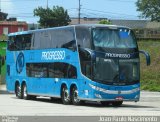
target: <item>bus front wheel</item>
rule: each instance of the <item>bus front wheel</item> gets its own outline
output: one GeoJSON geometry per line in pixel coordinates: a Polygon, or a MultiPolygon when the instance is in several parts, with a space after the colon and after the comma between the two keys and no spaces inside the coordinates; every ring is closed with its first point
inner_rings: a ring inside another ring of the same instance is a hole
{"type": "Polygon", "coordinates": [[[63,86],[61,90],[63,91],[61,93],[63,94],[61,96],[63,104],[67,105],[70,104],[70,98],[69,91],[67,87],[68,86],[63,86]]]}
{"type": "Polygon", "coordinates": [[[16,84],[16,91],[15,89],[16,96],[17,98],[22,99],[21,86],[18,84],[16,84]]]}
{"type": "Polygon", "coordinates": [[[114,101],[113,103],[112,101],[112,105],[116,107],[118,107],[122,105],[123,101],[114,101]]]}
{"type": "Polygon", "coordinates": [[[78,95],[78,91],[76,86],[75,85],[72,89],[72,92],[71,97],[73,105],[79,105],[83,103],[81,102],[83,101],[79,100],[78,95]]]}

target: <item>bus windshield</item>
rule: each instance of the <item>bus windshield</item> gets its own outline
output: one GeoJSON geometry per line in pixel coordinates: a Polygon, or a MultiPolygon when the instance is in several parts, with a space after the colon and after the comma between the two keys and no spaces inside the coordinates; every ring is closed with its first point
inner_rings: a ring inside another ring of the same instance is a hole
{"type": "Polygon", "coordinates": [[[127,60],[121,59],[105,59],[97,57],[96,60],[96,62],[94,68],[94,79],[105,84],[110,83],[110,84],[117,83],[132,84],[139,81],[139,59],[131,59],[127,60]]]}
{"type": "Polygon", "coordinates": [[[134,35],[132,31],[130,29],[124,28],[113,29],[105,28],[94,28],[92,32],[93,45],[94,45],[95,50],[98,50],[100,48],[128,48],[137,48],[136,40],[134,35]]]}

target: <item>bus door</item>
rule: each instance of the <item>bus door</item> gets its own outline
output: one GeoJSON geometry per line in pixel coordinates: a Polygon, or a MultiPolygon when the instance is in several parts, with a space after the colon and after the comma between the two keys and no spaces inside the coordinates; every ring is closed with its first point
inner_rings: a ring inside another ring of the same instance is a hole
{"type": "Polygon", "coordinates": [[[93,65],[92,67],[91,54],[89,52],[83,49],[80,49],[79,53],[80,57],[81,70],[82,74],[86,77],[84,80],[84,84],[83,82],[84,86],[83,85],[84,94],[85,96],[83,97],[92,97],[88,95],[92,95],[92,90],[88,89],[91,88],[86,85],[87,84],[88,84],[90,80],[91,82],[92,76],[92,71],[93,67],[92,69],[93,65]]]}

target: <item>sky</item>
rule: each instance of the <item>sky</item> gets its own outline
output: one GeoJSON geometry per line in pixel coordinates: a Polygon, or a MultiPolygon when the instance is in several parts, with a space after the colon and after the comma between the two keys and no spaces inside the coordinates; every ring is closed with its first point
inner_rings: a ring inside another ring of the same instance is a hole
{"type": "MultiPolygon", "coordinates": [[[[138,0],[80,0],[81,6],[81,17],[94,18],[98,18],[119,19],[127,19],[131,20],[134,19],[139,19],[139,17],[137,17],[141,14],[135,10],[137,9],[135,3],[138,0]]],[[[38,17],[34,17],[33,12],[34,9],[40,6],[45,7],[47,7],[47,1],[48,1],[48,6],[51,8],[55,5],[61,6],[65,8],[63,9],[67,9],[68,13],[70,16],[71,17],[78,17],[78,6],[79,0],[5,0],[0,0],[0,7],[2,12],[4,12],[8,13],[8,17],[17,17],[19,21],[26,21],[29,23],[38,23],[36,22],[40,19],[38,17]]]]}

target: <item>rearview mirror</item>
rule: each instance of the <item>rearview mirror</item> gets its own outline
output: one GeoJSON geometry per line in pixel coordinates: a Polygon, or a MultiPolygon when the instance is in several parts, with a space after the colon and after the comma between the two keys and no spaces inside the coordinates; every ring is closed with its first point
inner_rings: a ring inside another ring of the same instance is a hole
{"type": "Polygon", "coordinates": [[[141,50],[138,52],[144,55],[145,55],[146,59],[146,63],[148,67],[149,66],[151,61],[150,60],[150,56],[148,52],[141,50]]]}

